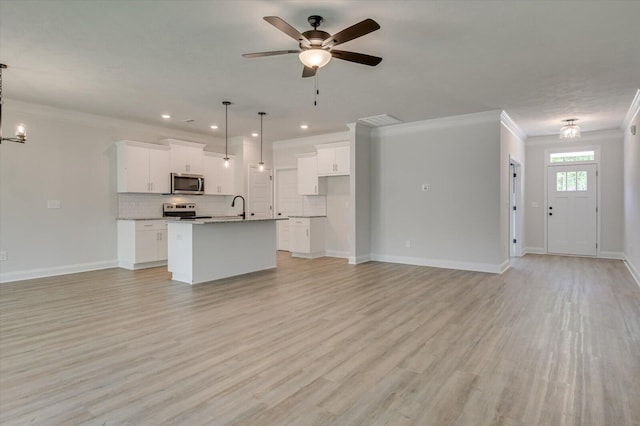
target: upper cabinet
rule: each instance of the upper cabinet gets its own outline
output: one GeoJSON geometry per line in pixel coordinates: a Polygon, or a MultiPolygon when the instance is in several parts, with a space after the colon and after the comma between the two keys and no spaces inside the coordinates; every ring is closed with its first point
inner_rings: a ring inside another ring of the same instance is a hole
{"type": "Polygon", "coordinates": [[[170,148],[166,146],[126,140],[117,142],[117,192],[146,193],[170,193],[170,148]]]}
{"type": "Polygon", "coordinates": [[[325,182],[318,179],[318,156],[314,153],[309,153],[307,154],[299,154],[297,160],[297,169],[298,177],[297,182],[299,195],[317,195],[325,193],[325,182]]]}
{"type": "Polygon", "coordinates": [[[230,157],[229,167],[224,167],[224,155],[215,153],[208,152],[204,153],[203,164],[203,174],[205,178],[205,194],[210,195],[233,195],[236,193],[235,182],[235,174],[234,159],[230,157]]]}
{"type": "Polygon", "coordinates": [[[170,152],[170,167],[172,173],[203,174],[204,170],[204,144],[183,141],[172,139],[167,139],[171,149],[170,152]]]}
{"type": "Polygon", "coordinates": [[[320,176],[329,176],[350,175],[350,147],[348,142],[334,143],[320,145],[316,145],[317,153],[317,174],[320,176]]]}

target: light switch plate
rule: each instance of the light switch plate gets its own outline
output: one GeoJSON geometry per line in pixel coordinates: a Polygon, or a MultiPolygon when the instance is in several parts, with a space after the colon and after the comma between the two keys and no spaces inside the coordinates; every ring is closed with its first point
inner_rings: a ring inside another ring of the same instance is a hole
{"type": "Polygon", "coordinates": [[[47,208],[50,209],[60,209],[61,207],[61,201],[59,200],[48,200],[47,203],[47,208]]]}
{"type": "Polygon", "coordinates": [[[421,188],[423,192],[424,191],[430,191],[430,184],[422,184],[421,188]]]}

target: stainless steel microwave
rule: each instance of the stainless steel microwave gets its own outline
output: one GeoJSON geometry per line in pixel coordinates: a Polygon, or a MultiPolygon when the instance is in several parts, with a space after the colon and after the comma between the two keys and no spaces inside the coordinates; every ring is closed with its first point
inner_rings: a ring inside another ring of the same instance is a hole
{"type": "Polygon", "coordinates": [[[171,173],[171,194],[186,194],[199,195],[204,194],[204,176],[191,174],[177,173],[171,173]]]}

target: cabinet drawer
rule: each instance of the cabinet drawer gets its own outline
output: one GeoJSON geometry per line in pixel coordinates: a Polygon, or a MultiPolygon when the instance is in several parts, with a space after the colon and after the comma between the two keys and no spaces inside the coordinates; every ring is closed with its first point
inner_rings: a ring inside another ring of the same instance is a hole
{"type": "Polygon", "coordinates": [[[310,224],[310,218],[289,218],[289,226],[308,227],[310,224]]]}
{"type": "Polygon", "coordinates": [[[165,220],[140,220],[135,222],[135,230],[138,231],[164,230],[168,228],[165,220]]]}

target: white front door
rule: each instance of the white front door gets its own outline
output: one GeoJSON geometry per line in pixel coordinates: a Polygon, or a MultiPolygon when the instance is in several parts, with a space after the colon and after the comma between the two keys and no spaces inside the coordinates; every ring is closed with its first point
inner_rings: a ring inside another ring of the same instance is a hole
{"type": "Polygon", "coordinates": [[[593,256],[597,255],[597,167],[594,163],[584,165],[574,165],[548,166],[548,198],[546,215],[547,219],[547,252],[553,254],[561,254],[593,256]]]}
{"type": "MultiPolygon", "coordinates": [[[[298,180],[298,173],[296,169],[276,170],[276,218],[287,218],[291,215],[300,215],[302,212],[302,196],[298,194],[297,188],[298,180]]],[[[278,250],[290,251],[289,220],[282,220],[277,222],[277,233],[278,237],[277,246],[278,250]]]]}
{"type": "Polygon", "coordinates": [[[249,185],[247,219],[252,219],[269,218],[273,217],[272,212],[272,174],[271,169],[265,169],[261,172],[257,167],[251,166],[249,170],[249,185]]]}

